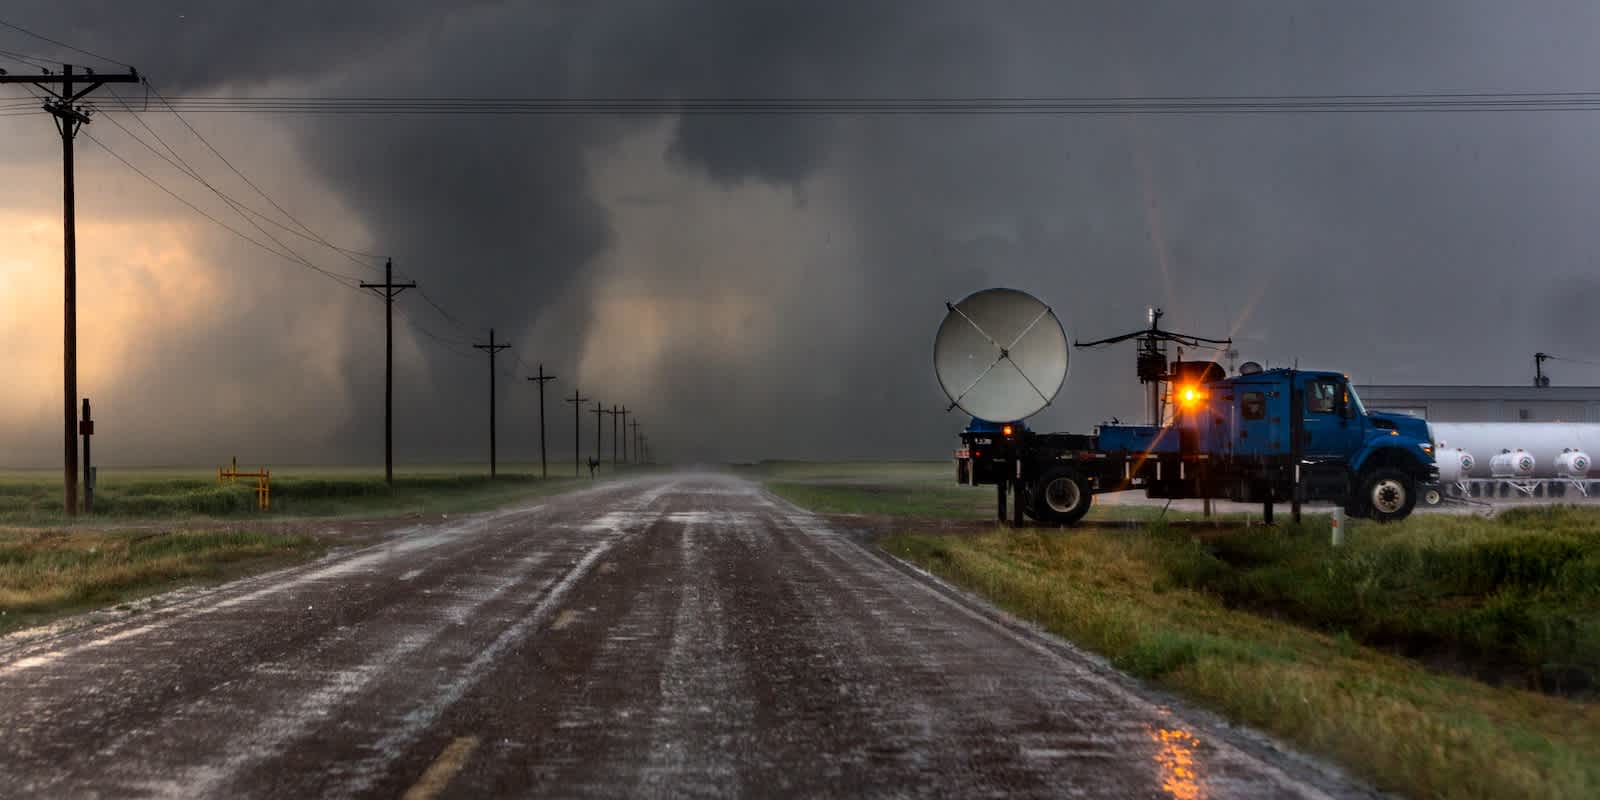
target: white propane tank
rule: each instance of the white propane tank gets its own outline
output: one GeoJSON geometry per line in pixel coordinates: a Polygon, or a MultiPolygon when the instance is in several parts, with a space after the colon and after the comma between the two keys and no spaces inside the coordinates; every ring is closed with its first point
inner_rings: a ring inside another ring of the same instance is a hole
{"type": "Polygon", "coordinates": [[[1562,453],[1557,456],[1555,463],[1555,469],[1558,476],[1569,478],[1586,478],[1592,465],[1592,461],[1586,452],[1574,449],[1563,449],[1562,453]]]}
{"type": "Polygon", "coordinates": [[[1441,448],[1436,454],[1435,459],[1440,475],[1439,479],[1441,483],[1454,483],[1465,479],[1468,475],[1474,462],[1470,454],[1459,448],[1441,448]]]}
{"type": "MultiPolygon", "coordinates": [[[[1535,478],[1556,477],[1556,462],[1564,448],[1591,454],[1600,453],[1600,422],[1429,422],[1429,426],[1438,449],[1460,448],[1471,453],[1496,454],[1508,449],[1523,449],[1535,458],[1535,478]]],[[[1469,477],[1489,477],[1489,458],[1487,454],[1482,461],[1477,461],[1469,477]]],[[[1590,469],[1597,468],[1590,458],[1590,469]]]]}
{"type": "Polygon", "coordinates": [[[1529,453],[1519,448],[1514,451],[1507,450],[1493,456],[1490,461],[1491,476],[1498,478],[1526,478],[1534,476],[1535,466],[1535,458],[1529,453]]]}

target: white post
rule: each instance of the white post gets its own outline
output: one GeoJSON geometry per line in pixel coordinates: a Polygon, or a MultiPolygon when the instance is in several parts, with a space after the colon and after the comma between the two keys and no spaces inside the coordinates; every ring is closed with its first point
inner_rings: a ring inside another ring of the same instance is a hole
{"type": "Polygon", "coordinates": [[[1331,527],[1331,544],[1335,547],[1342,547],[1345,541],[1344,518],[1344,510],[1339,507],[1335,507],[1332,511],[1330,519],[1331,527]]]}

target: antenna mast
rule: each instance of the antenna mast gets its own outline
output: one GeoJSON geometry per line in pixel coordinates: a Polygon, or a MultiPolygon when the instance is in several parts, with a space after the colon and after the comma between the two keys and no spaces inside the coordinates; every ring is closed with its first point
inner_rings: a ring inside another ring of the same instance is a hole
{"type": "Polygon", "coordinates": [[[1136,343],[1136,371],[1140,383],[1146,386],[1148,424],[1159,426],[1164,416],[1163,384],[1175,377],[1168,370],[1167,354],[1168,344],[1174,342],[1186,347],[1231,346],[1232,339],[1212,339],[1160,329],[1160,320],[1165,315],[1162,309],[1152,306],[1147,308],[1148,328],[1104,339],[1085,342],[1074,340],[1074,346],[1088,348],[1114,344],[1133,339],[1136,343]]]}

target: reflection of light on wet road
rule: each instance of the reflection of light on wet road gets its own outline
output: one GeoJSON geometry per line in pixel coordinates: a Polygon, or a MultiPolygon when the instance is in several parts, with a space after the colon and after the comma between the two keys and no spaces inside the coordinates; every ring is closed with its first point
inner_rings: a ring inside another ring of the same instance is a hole
{"type": "Polygon", "coordinates": [[[1199,800],[1205,796],[1199,779],[1195,758],[1195,750],[1199,744],[1198,738],[1188,731],[1169,729],[1151,729],[1150,735],[1159,746],[1154,758],[1160,768],[1162,789],[1169,795],[1180,800],[1199,800]]]}

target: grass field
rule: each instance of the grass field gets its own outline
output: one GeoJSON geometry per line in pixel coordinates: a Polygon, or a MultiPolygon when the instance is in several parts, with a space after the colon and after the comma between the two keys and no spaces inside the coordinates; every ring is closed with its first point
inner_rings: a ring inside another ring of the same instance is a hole
{"type": "Polygon", "coordinates": [[[1419,515],[1399,525],[1355,524],[1341,550],[1329,547],[1325,518],[1308,517],[1303,526],[1190,528],[1159,521],[1133,528],[1087,525],[1071,530],[1010,530],[989,524],[988,495],[964,533],[931,532],[931,521],[953,519],[952,493],[975,491],[951,485],[926,489],[915,482],[950,470],[933,463],[885,504],[883,488],[897,483],[876,465],[811,465],[804,470],[770,467],[769,488],[798,504],[835,513],[890,514],[884,548],[1110,659],[1132,673],[1345,764],[1385,789],[1415,796],[1479,798],[1600,796],[1600,713],[1593,690],[1600,659],[1600,509],[1522,510],[1493,519],[1419,515]]]}
{"type": "Polygon", "coordinates": [[[172,468],[101,469],[96,490],[94,514],[69,521],[61,510],[60,472],[41,470],[0,470],[0,524],[32,526],[91,523],[96,520],[129,521],[187,518],[396,516],[417,513],[459,513],[489,509],[508,502],[567,489],[588,478],[571,478],[569,472],[554,471],[549,480],[538,478],[537,465],[505,465],[493,481],[478,468],[439,466],[397,469],[393,487],[385,483],[380,469],[345,467],[291,467],[271,469],[271,510],[264,515],[257,510],[253,479],[241,479],[231,484],[219,484],[215,470],[172,468]]]}
{"type": "MultiPolygon", "coordinates": [[[[0,632],[196,582],[213,582],[314,557],[331,544],[325,537],[294,531],[298,520],[373,518],[481,511],[572,488],[590,480],[562,477],[537,478],[537,465],[506,465],[494,480],[470,467],[433,466],[398,469],[393,487],[384,483],[380,469],[347,467],[293,467],[272,469],[271,511],[258,511],[253,479],[220,485],[215,470],[173,468],[101,469],[93,514],[67,518],[61,509],[60,473],[53,470],[0,470],[0,632]]],[[[616,476],[608,467],[601,478],[616,476]]]]}
{"type": "Polygon", "coordinates": [[[0,633],[73,612],[107,606],[182,584],[213,581],[294,562],[320,553],[327,544],[311,535],[236,531],[121,532],[0,530],[0,633]]]}

